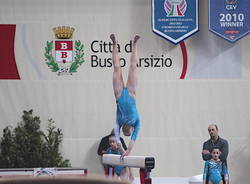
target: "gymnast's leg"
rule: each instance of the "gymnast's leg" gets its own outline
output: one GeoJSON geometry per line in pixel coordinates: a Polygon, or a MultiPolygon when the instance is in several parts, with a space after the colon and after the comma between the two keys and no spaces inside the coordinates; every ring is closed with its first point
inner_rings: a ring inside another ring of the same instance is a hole
{"type": "Polygon", "coordinates": [[[127,85],[126,85],[128,89],[128,90],[132,96],[133,97],[135,98],[136,94],[137,80],[138,80],[137,73],[137,42],[140,37],[141,36],[136,35],[134,38],[133,42],[133,46],[130,60],[130,65],[129,69],[127,85]]]}
{"type": "Polygon", "coordinates": [[[122,72],[120,64],[120,59],[118,55],[117,45],[117,41],[114,34],[111,34],[110,37],[113,43],[112,55],[112,59],[114,68],[113,75],[113,85],[114,93],[117,100],[121,94],[122,90],[124,86],[123,78],[122,76],[122,72]]]}
{"type": "Polygon", "coordinates": [[[129,180],[129,171],[128,167],[124,167],[121,172],[120,175],[121,180],[122,179],[129,180]]]}

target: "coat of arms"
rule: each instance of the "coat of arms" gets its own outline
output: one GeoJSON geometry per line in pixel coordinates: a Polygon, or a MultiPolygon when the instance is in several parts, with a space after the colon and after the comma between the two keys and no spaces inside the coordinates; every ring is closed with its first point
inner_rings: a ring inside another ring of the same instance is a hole
{"type": "Polygon", "coordinates": [[[61,26],[58,27],[53,29],[53,30],[55,34],[56,40],[52,41],[47,41],[44,54],[46,63],[51,70],[53,72],[57,72],[58,76],[68,74],[72,75],[73,72],[77,72],[77,68],[84,62],[83,55],[84,57],[84,51],[83,53],[84,46],[79,39],[74,41],[72,40],[73,34],[73,33],[75,29],[71,27],[61,26]]]}

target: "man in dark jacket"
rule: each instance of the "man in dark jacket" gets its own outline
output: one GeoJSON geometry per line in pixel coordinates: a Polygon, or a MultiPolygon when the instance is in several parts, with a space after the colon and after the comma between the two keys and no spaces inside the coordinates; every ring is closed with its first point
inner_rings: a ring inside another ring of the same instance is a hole
{"type": "Polygon", "coordinates": [[[203,143],[203,146],[202,157],[204,161],[212,159],[211,152],[214,146],[219,147],[219,148],[221,152],[220,158],[222,162],[224,162],[227,166],[227,158],[229,150],[228,145],[228,144],[227,140],[223,139],[224,138],[219,137],[218,132],[218,128],[216,124],[211,124],[210,126],[209,124],[208,130],[210,137],[210,139],[203,143]]]}
{"type": "MultiPolygon", "coordinates": [[[[218,132],[218,126],[215,124],[211,124],[210,126],[209,124],[208,130],[210,137],[210,139],[203,143],[203,146],[202,157],[204,161],[210,160],[212,158],[211,154],[212,150],[214,147],[218,147],[220,149],[221,153],[219,158],[225,165],[227,168],[227,158],[229,150],[229,148],[227,140],[223,139],[224,138],[219,137],[218,132]]],[[[225,184],[225,176],[222,176],[223,180],[223,184],[225,184]]],[[[208,179],[207,182],[208,184],[208,179]]]]}

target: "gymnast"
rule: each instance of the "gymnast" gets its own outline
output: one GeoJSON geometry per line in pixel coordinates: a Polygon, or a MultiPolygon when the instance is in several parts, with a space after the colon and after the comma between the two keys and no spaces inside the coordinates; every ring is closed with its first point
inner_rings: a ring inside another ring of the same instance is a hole
{"type": "Polygon", "coordinates": [[[208,180],[208,184],[223,184],[223,177],[226,184],[228,184],[228,173],[227,168],[224,162],[221,161],[219,157],[221,153],[219,147],[213,147],[211,155],[212,155],[212,159],[211,160],[207,160],[205,163],[203,178],[203,184],[207,184],[206,183],[208,180]]]}
{"type": "Polygon", "coordinates": [[[115,132],[116,141],[117,141],[119,149],[122,153],[122,157],[129,155],[135,143],[140,127],[140,121],[136,106],[135,97],[136,97],[137,77],[137,42],[140,37],[137,35],[134,37],[131,56],[127,83],[125,85],[123,80],[121,67],[120,64],[120,59],[118,55],[117,45],[117,41],[114,34],[111,34],[110,37],[113,43],[112,50],[112,59],[114,68],[113,75],[113,87],[117,105],[116,119],[115,132]],[[128,149],[125,151],[122,146],[120,140],[120,131],[121,127],[125,136],[132,136],[128,146],[128,149]]]}

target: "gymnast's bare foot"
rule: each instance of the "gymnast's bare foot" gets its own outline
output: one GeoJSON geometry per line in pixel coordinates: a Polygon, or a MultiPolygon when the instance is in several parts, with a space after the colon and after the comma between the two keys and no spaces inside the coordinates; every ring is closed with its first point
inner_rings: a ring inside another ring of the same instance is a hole
{"type": "Polygon", "coordinates": [[[113,43],[116,43],[116,39],[114,34],[111,34],[110,36],[110,40],[111,39],[113,43]]]}
{"type": "Polygon", "coordinates": [[[135,45],[140,38],[139,34],[138,36],[137,34],[134,38],[133,42],[135,45]]]}

